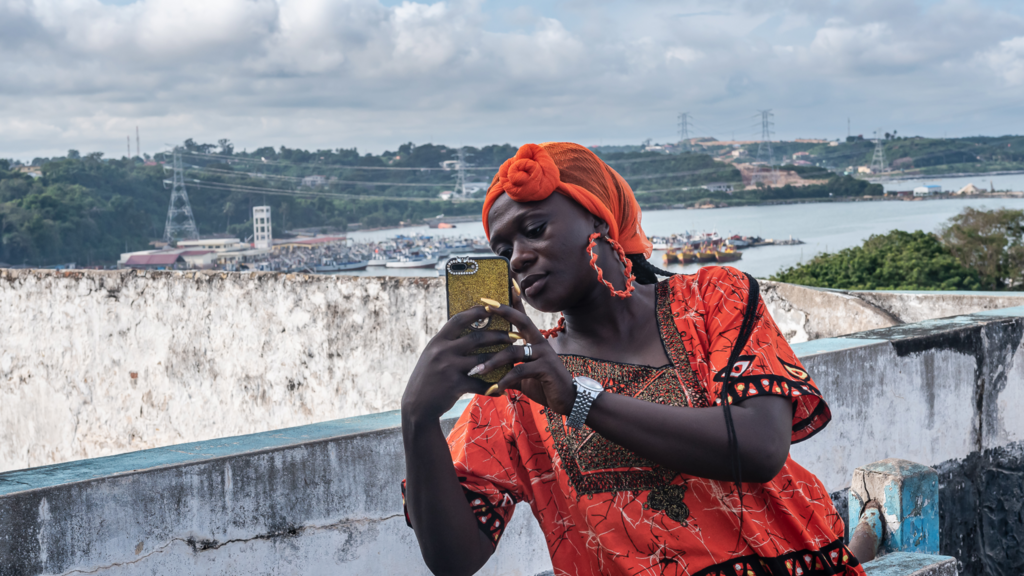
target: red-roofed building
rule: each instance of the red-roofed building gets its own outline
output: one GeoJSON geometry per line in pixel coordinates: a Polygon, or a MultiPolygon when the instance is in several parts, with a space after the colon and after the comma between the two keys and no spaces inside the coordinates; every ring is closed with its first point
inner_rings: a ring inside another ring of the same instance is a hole
{"type": "Polygon", "coordinates": [[[185,267],[186,263],[183,257],[183,252],[160,252],[148,254],[136,254],[131,256],[125,261],[124,266],[136,269],[179,269],[185,267]]]}

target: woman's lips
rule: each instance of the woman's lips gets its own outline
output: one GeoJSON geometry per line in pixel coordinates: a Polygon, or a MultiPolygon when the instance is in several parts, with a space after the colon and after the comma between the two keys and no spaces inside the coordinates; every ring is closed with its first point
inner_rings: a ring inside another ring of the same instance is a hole
{"type": "Polygon", "coordinates": [[[532,298],[538,294],[543,289],[543,285],[546,279],[546,274],[536,274],[529,276],[522,281],[523,293],[532,298]]]}

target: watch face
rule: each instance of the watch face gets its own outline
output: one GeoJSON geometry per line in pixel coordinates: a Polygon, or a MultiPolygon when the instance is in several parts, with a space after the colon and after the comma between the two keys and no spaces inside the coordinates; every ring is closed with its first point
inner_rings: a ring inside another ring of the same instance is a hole
{"type": "Polygon", "coordinates": [[[602,385],[595,380],[588,377],[582,376],[577,376],[575,379],[579,386],[590,391],[595,392],[601,392],[604,390],[602,385]]]}

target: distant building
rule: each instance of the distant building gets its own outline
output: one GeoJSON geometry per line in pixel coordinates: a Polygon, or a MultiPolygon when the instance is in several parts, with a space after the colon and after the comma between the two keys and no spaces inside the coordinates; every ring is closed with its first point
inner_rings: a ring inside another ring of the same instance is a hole
{"type": "Polygon", "coordinates": [[[253,224],[254,228],[253,243],[253,248],[257,249],[268,250],[272,248],[273,244],[272,235],[271,210],[271,206],[257,206],[253,208],[253,224]]]}
{"type": "Polygon", "coordinates": [[[442,200],[446,200],[444,201],[450,200],[454,193],[454,192],[450,190],[446,190],[439,193],[439,198],[442,200]]]}
{"type": "Polygon", "coordinates": [[[914,197],[925,197],[934,195],[942,192],[941,186],[936,184],[930,184],[914,188],[913,193],[914,197]]]}
{"type": "Polygon", "coordinates": [[[810,153],[806,151],[801,151],[793,154],[793,158],[796,159],[803,157],[809,157],[810,153]]]}
{"type": "Polygon", "coordinates": [[[857,169],[857,173],[860,174],[871,174],[872,172],[871,168],[867,166],[858,166],[857,169]]]}
{"type": "Polygon", "coordinates": [[[198,250],[215,250],[237,249],[248,248],[238,238],[206,238],[208,239],[188,240],[180,240],[176,242],[177,249],[198,250]]]}
{"type": "Polygon", "coordinates": [[[719,192],[732,193],[734,189],[733,184],[729,183],[711,183],[701,186],[705,189],[712,192],[719,192]]]}
{"type": "Polygon", "coordinates": [[[20,173],[25,174],[35,179],[41,178],[42,176],[41,168],[38,166],[19,166],[14,169],[14,171],[20,173]]]}
{"type": "Polygon", "coordinates": [[[316,187],[323,186],[327,181],[326,177],[319,175],[313,175],[302,178],[302,185],[308,187],[316,187]]]}
{"type": "Polygon", "coordinates": [[[168,252],[157,252],[146,254],[135,254],[127,258],[123,265],[124,268],[141,269],[184,269],[187,265],[180,251],[170,251],[168,252]]]}

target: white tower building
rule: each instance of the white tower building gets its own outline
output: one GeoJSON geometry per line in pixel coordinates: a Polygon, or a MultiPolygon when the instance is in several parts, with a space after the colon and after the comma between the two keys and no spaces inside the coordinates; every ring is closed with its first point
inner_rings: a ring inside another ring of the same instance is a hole
{"type": "Polygon", "coordinates": [[[272,249],[272,243],[271,206],[257,206],[253,208],[253,217],[254,231],[253,244],[255,249],[272,249]]]}

